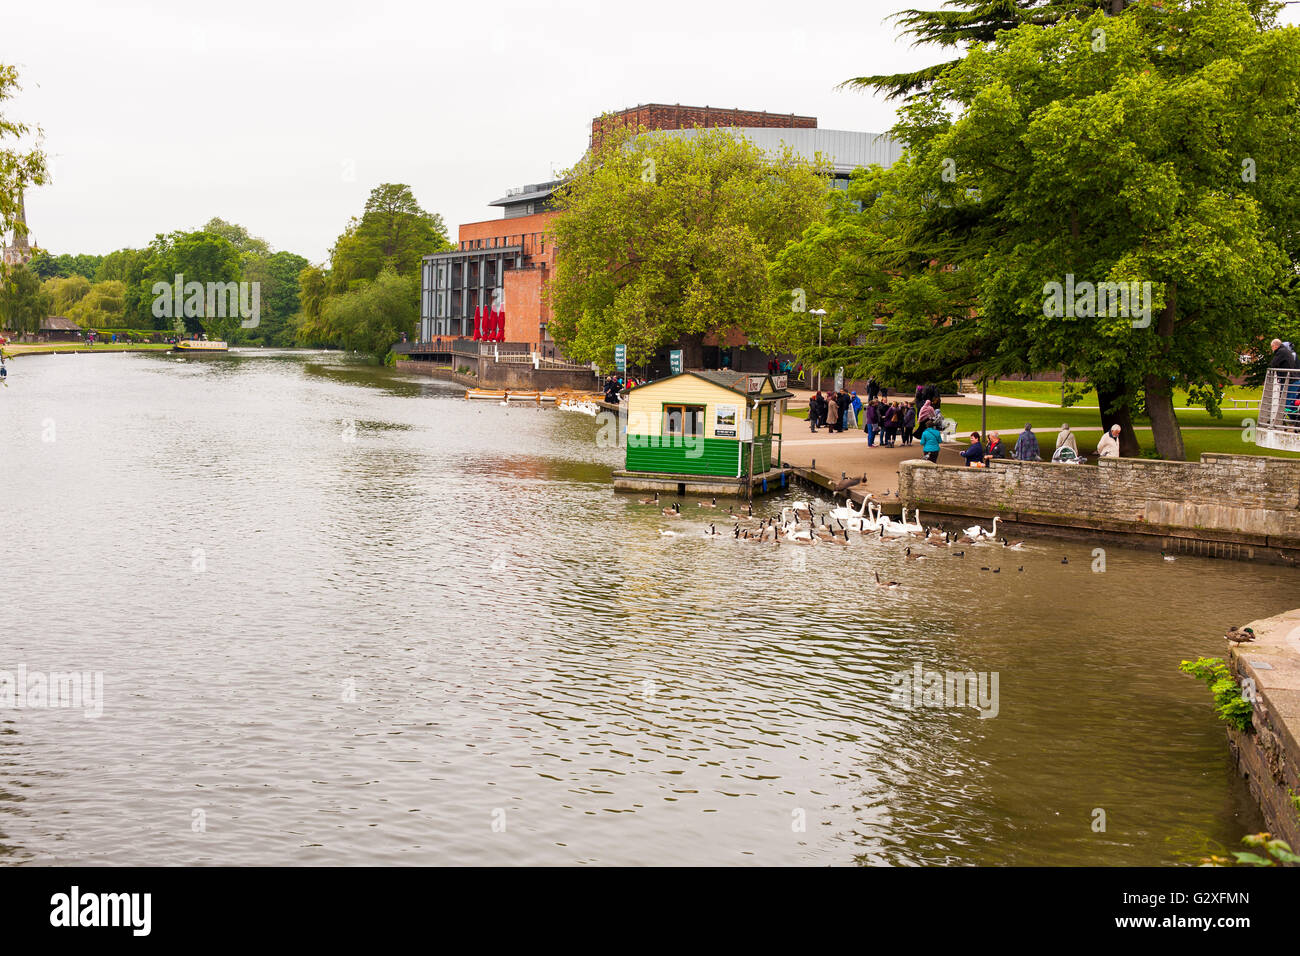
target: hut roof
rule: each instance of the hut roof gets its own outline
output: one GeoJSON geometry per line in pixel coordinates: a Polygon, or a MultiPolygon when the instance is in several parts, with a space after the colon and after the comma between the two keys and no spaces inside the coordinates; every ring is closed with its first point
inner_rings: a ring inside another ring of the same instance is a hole
{"type": "Polygon", "coordinates": [[[80,331],[81,327],[72,320],[61,316],[50,316],[43,320],[40,329],[41,332],[56,331],[80,331]]]}

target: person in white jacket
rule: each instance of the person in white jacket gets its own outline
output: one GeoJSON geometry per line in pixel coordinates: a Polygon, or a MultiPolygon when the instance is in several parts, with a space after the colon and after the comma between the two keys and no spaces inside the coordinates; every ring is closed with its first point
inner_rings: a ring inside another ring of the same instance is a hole
{"type": "Polygon", "coordinates": [[[1097,447],[1097,452],[1099,457],[1119,457],[1120,449],[1119,437],[1121,429],[1120,425],[1116,424],[1111,427],[1109,432],[1102,437],[1097,447]]]}
{"type": "Polygon", "coordinates": [[[1067,446],[1078,456],[1078,449],[1076,439],[1068,423],[1062,425],[1056,441],[1056,448],[1059,449],[1064,446],[1067,446]]]}

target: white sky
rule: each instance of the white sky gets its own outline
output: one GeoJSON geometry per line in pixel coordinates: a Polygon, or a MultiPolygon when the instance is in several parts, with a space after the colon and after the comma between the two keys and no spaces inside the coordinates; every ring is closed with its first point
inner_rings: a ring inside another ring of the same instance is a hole
{"type": "Polygon", "coordinates": [[[848,76],[915,68],[943,59],[945,51],[900,43],[889,15],[910,5],[936,9],[942,0],[870,0],[824,7],[779,0],[457,0],[317,0],[311,3],[169,0],[7,0],[0,28],[0,62],[17,65],[24,90],[4,108],[10,118],[42,126],[55,180],[26,196],[32,239],[53,253],[99,253],[147,244],[156,233],[199,226],[214,215],[239,223],[271,243],[319,262],[375,184],[406,181],[425,208],[442,214],[454,239],[458,223],[500,218],[487,202],[575,163],[587,146],[590,119],[602,112],[654,101],[813,114],[822,128],[883,131],[893,124],[893,107],[874,95],[833,89],[848,76]]]}

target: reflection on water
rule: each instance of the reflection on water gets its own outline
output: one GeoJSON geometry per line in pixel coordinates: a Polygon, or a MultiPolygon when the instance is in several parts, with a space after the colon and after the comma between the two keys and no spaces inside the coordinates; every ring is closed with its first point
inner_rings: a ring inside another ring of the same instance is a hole
{"type": "Polygon", "coordinates": [[[0,860],[43,863],[931,863],[1116,864],[1184,862],[1259,825],[1202,687],[1175,670],[1180,658],[1223,653],[1222,628],[1294,605],[1295,571],[1107,548],[1107,572],[1092,574],[1089,546],[1037,538],[1017,555],[995,548],[908,562],[895,544],[856,540],[847,548],[760,545],[700,534],[727,515],[687,502],[676,523],[608,486],[619,451],[595,447],[595,422],[584,415],[461,401],[461,390],[329,354],[257,353],[191,361],[136,354],[20,359],[0,400],[0,485],[6,493],[0,669],[103,671],[106,701],[101,719],[55,709],[6,711],[0,734],[0,860]],[[983,720],[973,709],[905,709],[891,700],[894,674],[921,668],[999,674],[999,715],[983,720]],[[873,570],[903,587],[876,589],[873,570]]]}

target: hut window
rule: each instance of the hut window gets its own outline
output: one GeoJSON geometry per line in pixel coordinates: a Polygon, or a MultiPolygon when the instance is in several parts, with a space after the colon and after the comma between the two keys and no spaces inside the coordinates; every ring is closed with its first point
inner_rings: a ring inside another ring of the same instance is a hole
{"type": "Polygon", "coordinates": [[[705,406],[697,405],[665,405],[663,407],[663,419],[662,434],[668,436],[680,436],[684,435],[703,436],[704,432],[704,420],[705,406]]]}

